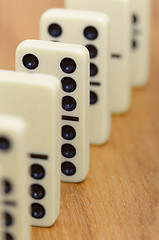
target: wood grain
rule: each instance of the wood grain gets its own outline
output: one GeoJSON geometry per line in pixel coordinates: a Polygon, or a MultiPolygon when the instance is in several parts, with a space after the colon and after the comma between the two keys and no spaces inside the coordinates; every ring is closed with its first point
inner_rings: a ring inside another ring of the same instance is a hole
{"type": "MultiPolygon", "coordinates": [[[[151,70],[149,80],[147,87],[142,89],[134,89],[132,93],[132,103],[129,112],[124,115],[118,116],[113,116],[111,140],[106,144],[99,147],[92,146],[90,150],[91,158],[90,171],[87,180],[79,184],[62,183],[61,192],[61,210],[58,220],[55,225],[50,228],[32,228],[32,240],[103,240],[107,239],[112,240],[155,240],[159,239],[159,146],[159,46],[159,4],[158,0],[152,0],[151,54],[150,59],[151,70]]],[[[1,69],[14,69],[14,57],[16,46],[24,39],[38,39],[38,24],[41,13],[47,9],[53,7],[63,7],[63,0],[30,1],[18,0],[11,1],[1,0],[0,3],[0,66],[1,69]]]]}

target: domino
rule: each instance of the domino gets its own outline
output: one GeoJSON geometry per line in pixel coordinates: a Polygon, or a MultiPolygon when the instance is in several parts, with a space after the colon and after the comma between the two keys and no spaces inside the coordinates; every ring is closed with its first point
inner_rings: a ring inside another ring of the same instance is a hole
{"type": "Polygon", "coordinates": [[[36,74],[34,75],[23,73],[8,71],[4,71],[0,70],[0,113],[11,114],[23,118],[27,125],[26,148],[25,157],[26,155],[27,166],[25,169],[28,174],[27,188],[30,189],[28,204],[28,208],[30,209],[29,224],[36,226],[44,226],[42,227],[51,226],[56,220],[59,212],[60,198],[60,142],[60,118],[61,112],[58,107],[61,100],[60,92],[61,94],[61,87],[58,79],[52,76],[36,74]]]}
{"type": "Polygon", "coordinates": [[[99,1],[93,0],[65,0],[65,7],[71,9],[92,10],[102,12],[107,14],[110,18],[110,52],[111,50],[110,57],[110,94],[111,98],[110,99],[111,109],[113,113],[123,113],[128,110],[130,102],[131,89],[130,74],[130,53],[131,31],[131,4],[130,0],[97,0],[99,1]]]}
{"type": "Polygon", "coordinates": [[[40,20],[40,40],[48,40],[61,42],[70,43],[80,44],[84,46],[88,49],[90,56],[90,120],[90,144],[102,144],[107,141],[110,135],[111,123],[111,115],[108,96],[109,91],[108,86],[109,46],[109,19],[107,15],[102,13],[86,11],[77,10],[61,9],[48,9],[42,16],[40,20]]]}
{"type": "Polygon", "coordinates": [[[30,239],[30,234],[29,219],[27,201],[28,197],[27,180],[27,160],[25,143],[26,141],[26,125],[22,119],[11,116],[0,115],[0,165],[3,170],[1,173],[1,180],[3,188],[1,190],[1,201],[0,214],[1,220],[0,235],[0,239],[14,240],[13,239],[19,240],[23,239],[28,240],[30,239]]]}
{"type": "Polygon", "coordinates": [[[132,41],[131,62],[131,81],[133,86],[141,87],[145,85],[146,85],[148,79],[149,69],[149,46],[150,26],[150,8],[151,10],[150,4],[150,0],[140,0],[140,2],[137,0],[132,0],[132,22],[133,26],[132,41]]]}
{"type": "Polygon", "coordinates": [[[61,149],[61,177],[62,181],[71,182],[81,182],[86,178],[89,168],[89,127],[88,123],[89,91],[89,55],[88,51],[85,47],[78,45],[60,43],[36,40],[25,40],[17,47],[16,54],[16,70],[18,71],[34,73],[43,73],[53,75],[59,78],[62,84],[62,99],[61,104],[57,105],[62,111],[61,122],[61,140],[62,144],[61,149]]]}

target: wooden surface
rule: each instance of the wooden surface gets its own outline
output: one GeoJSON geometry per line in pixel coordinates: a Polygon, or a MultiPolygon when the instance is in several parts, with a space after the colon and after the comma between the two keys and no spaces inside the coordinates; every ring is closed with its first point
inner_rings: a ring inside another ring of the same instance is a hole
{"type": "MultiPolygon", "coordinates": [[[[150,62],[151,68],[149,82],[146,88],[133,90],[131,108],[127,114],[120,116],[113,116],[111,137],[108,143],[99,147],[91,147],[90,151],[91,155],[91,162],[89,175],[85,182],[78,184],[72,184],[62,183],[61,194],[61,210],[58,220],[54,226],[50,228],[32,228],[32,240],[128,240],[159,240],[159,12],[159,4],[158,0],[152,0],[152,17],[151,40],[151,53],[150,62]]],[[[16,47],[22,40],[32,38],[38,38],[38,23],[41,13],[47,9],[53,7],[63,7],[63,1],[59,0],[47,0],[43,1],[37,0],[16,0],[12,1],[0,0],[0,68],[3,69],[14,69],[14,55],[16,47]]]]}

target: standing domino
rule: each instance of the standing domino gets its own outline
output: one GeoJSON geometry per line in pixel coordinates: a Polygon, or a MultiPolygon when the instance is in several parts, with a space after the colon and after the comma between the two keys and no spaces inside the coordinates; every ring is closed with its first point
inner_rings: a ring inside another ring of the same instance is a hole
{"type": "Polygon", "coordinates": [[[34,75],[9,71],[4,71],[0,70],[0,113],[13,114],[22,118],[26,121],[27,127],[26,149],[25,154],[27,163],[26,172],[31,175],[28,178],[28,188],[30,188],[30,196],[28,204],[29,208],[31,208],[31,216],[29,224],[37,226],[51,226],[57,218],[59,212],[60,198],[60,118],[61,112],[58,107],[60,103],[60,92],[61,92],[59,80],[52,76],[36,74],[34,75]]]}
{"type": "Polygon", "coordinates": [[[110,63],[110,92],[111,98],[110,103],[112,112],[117,113],[123,113],[128,109],[130,101],[130,89],[131,85],[130,80],[130,46],[131,38],[130,40],[131,32],[131,25],[130,0],[79,0],[65,0],[65,4],[66,8],[74,9],[91,10],[107,13],[110,18],[110,48],[111,52],[110,57],[111,58],[110,63]]]}
{"type": "Polygon", "coordinates": [[[109,53],[109,19],[106,14],[95,12],[77,10],[59,9],[48,9],[42,16],[40,22],[40,39],[45,40],[57,41],[61,42],[70,43],[80,44],[86,46],[89,51],[91,63],[90,64],[90,120],[90,144],[101,144],[108,140],[110,133],[111,118],[110,107],[108,103],[108,95],[109,91],[108,86],[108,71],[109,63],[108,65],[109,53]]]}
{"type": "Polygon", "coordinates": [[[24,122],[20,118],[16,118],[12,116],[8,116],[0,115],[0,165],[3,170],[1,181],[3,185],[3,193],[1,190],[1,198],[0,217],[2,221],[0,231],[0,239],[5,239],[10,240],[14,239],[19,240],[29,240],[30,238],[29,216],[28,213],[28,203],[27,201],[28,197],[27,170],[27,161],[25,141],[26,139],[26,127],[24,122]]]}
{"type": "Polygon", "coordinates": [[[150,8],[151,10],[150,4],[150,0],[139,0],[141,1],[136,0],[132,0],[132,6],[133,12],[132,10],[133,17],[132,15],[133,29],[132,49],[131,58],[131,81],[134,86],[139,86],[137,87],[143,86],[147,83],[149,70],[149,42],[150,22],[150,8]]]}
{"type": "Polygon", "coordinates": [[[57,108],[62,109],[62,119],[60,122],[60,127],[62,124],[62,135],[61,158],[62,162],[61,167],[63,181],[74,182],[79,182],[84,180],[88,174],[89,166],[89,127],[88,123],[89,91],[88,93],[89,85],[89,56],[88,51],[85,47],[78,45],[58,43],[46,41],[34,40],[25,40],[17,47],[16,56],[16,71],[23,71],[33,73],[43,73],[57,76],[61,80],[62,86],[62,103],[56,106],[57,108]]]}

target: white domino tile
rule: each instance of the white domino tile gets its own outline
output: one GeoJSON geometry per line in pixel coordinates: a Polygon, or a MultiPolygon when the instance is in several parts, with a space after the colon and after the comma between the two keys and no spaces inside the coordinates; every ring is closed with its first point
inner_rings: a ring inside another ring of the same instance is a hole
{"type": "Polygon", "coordinates": [[[61,145],[60,136],[61,132],[60,129],[61,123],[60,125],[61,110],[56,106],[59,106],[61,99],[61,87],[58,79],[52,76],[37,74],[31,75],[31,74],[8,71],[4,71],[0,70],[0,113],[11,114],[23,118],[27,125],[26,148],[24,153],[27,164],[25,168],[28,177],[27,182],[27,188],[30,189],[28,207],[30,210],[29,215],[31,215],[29,219],[29,224],[37,226],[51,226],[56,220],[59,212],[60,200],[60,143],[61,145]]]}
{"type": "Polygon", "coordinates": [[[0,239],[11,239],[22,240],[20,239],[29,240],[30,238],[30,233],[28,209],[28,186],[27,167],[26,144],[26,125],[22,119],[11,116],[1,115],[0,113],[0,166],[4,172],[1,172],[0,180],[1,182],[0,213],[1,222],[0,231],[0,239]]]}
{"type": "Polygon", "coordinates": [[[110,58],[109,43],[110,45],[109,36],[109,17],[103,13],[77,10],[62,9],[50,9],[43,13],[40,20],[40,40],[56,41],[65,43],[69,43],[80,44],[84,46],[89,50],[90,56],[90,110],[89,108],[90,116],[90,144],[102,144],[107,141],[110,135],[111,123],[111,116],[110,105],[108,97],[109,89],[108,79],[109,77],[109,64],[110,58]]]}
{"type": "Polygon", "coordinates": [[[61,135],[61,177],[62,181],[71,182],[81,182],[86,178],[89,168],[89,95],[89,54],[87,49],[80,45],[68,44],[45,41],[37,40],[25,40],[17,47],[16,54],[16,70],[31,73],[43,73],[57,76],[62,85],[62,91],[61,103],[57,106],[62,112],[60,124],[62,137],[61,135]]]}

